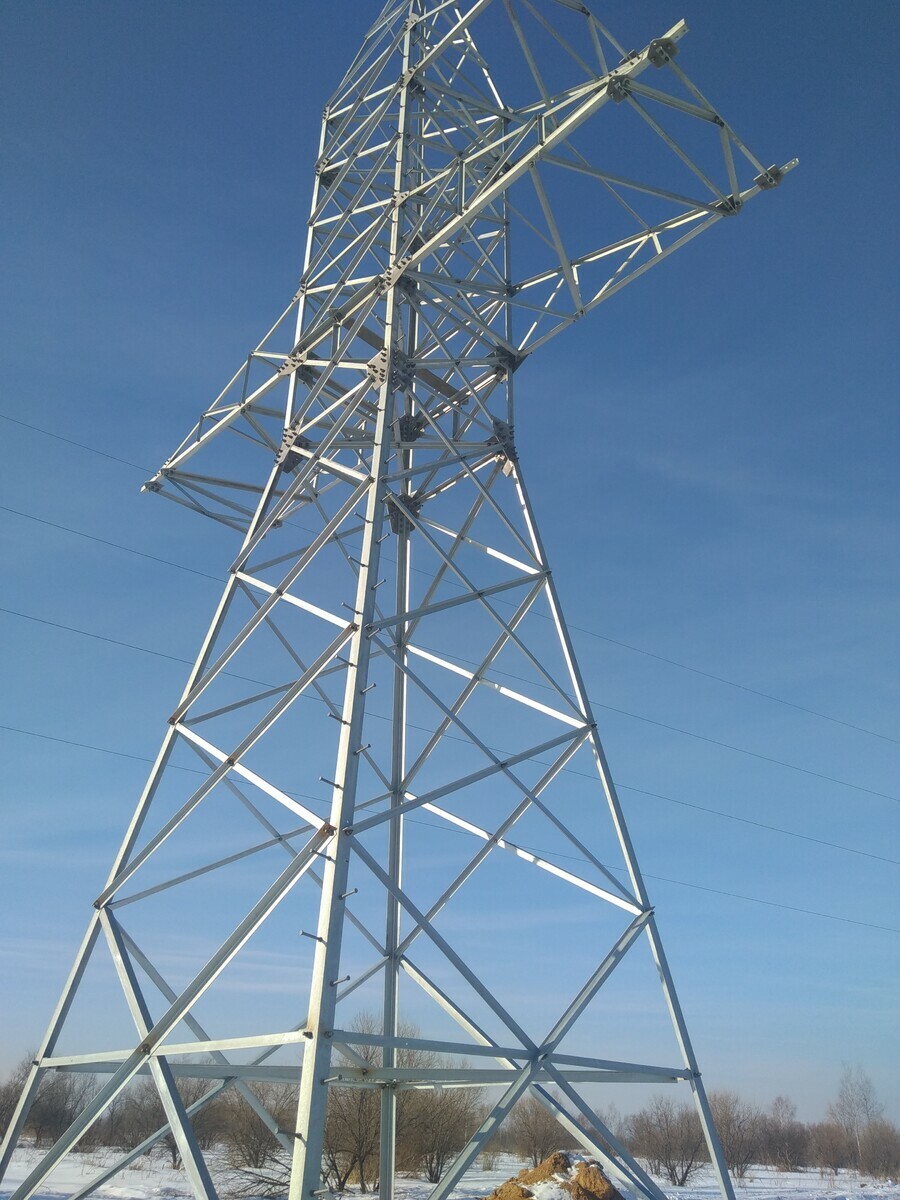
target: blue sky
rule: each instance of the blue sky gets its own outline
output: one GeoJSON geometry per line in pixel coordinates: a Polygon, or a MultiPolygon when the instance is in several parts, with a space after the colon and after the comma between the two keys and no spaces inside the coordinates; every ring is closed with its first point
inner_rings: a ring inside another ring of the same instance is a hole
{"type": "MultiPolygon", "coordinates": [[[[842,1062],[861,1063],[898,1119],[896,1016],[898,945],[898,859],[896,314],[892,81],[898,11],[885,3],[757,3],[749,20],[744,6],[651,0],[641,6],[609,5],[608,23],[634,46],[687,17],[683,65],[765,162],[802,159],[782,188],[696,242],[545,350],[517,377],[519,448],[589,686],[708,1084],[733,1087],[763,1102],[785,1092],[813,1119],[835,1091],[842,1062]],[[818,839],[810,842],[684,806],[697,805],[818,839]]],[[[3,575],[0,621],[6,682],[0,715],[3,731],[0,863],[5,917],[0,935],[0,1068],[38,1040],[162,729],[210,611],[229,549],[228,536],[137,492],[144,475],[164,459],[295,289],[322,106],[364,32],[370,5],[311,3],[34,3],[0,8],[0,199],[8,237],[2,252],[3,575]],[[178,569],[28,518],[21,513],[182,565],[178,569]],[[85,636],[61,625],[165,653],[170,660],[85,636]],[[21,422],[106,452],[107,459],[16,423],[21,422]]]]}

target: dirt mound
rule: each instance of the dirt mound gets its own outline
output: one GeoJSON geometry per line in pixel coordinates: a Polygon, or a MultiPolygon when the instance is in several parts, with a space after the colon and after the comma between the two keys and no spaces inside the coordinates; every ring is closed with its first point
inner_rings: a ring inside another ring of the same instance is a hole
{"type": "Polygon", "coordinates": [[[516,1177],[504,1182],[486,1200],[531,1200],[534,1194],[530,1185],[552,1180],[557,1181],[561,1190],[570,1194],[573,1200],[622,1200],[622,1196],[612,1184],[596,1161],[585,1159],[578,1155],[555,1152],[536,1167],[523,1169],[516,1177]]]}
{"type": "Polygon", "coordinates": [[[568,1155],[558,1151],[552,1154],[535,1168],[522,1170],[516,1177],[516,1182],[526,1186],[533,1183],[543,1182],[556,1176],[568,1176],[571,1167],[571,1163],[568,1155]]]}
{"type": "Polygon", "coordinates": [[[575,1164],[574,1178],[568,1182],[566,1188],[571,1194],[574,1200],[622,1200],[621,1195],[608,1179],[598,1164],[582,1160],[575,1164]]]}

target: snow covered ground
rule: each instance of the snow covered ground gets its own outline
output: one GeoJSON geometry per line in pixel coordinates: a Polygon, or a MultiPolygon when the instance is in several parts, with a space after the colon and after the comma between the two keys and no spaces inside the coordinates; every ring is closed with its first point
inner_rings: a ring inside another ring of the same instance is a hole
{"type": "MultiPolygon", "coordinates": [[[[850,1172],[822,1176],[815,1170],[793,1173],[780,1173],[765,1167],[754,1167],[736,1188],[736,1200],[900,1200],[900,1181],[878,1181],[850,1172]]],[[[183,1170],[174,1170],[161,1158],[143,1158],[96,1192],[96,1196],[110,1200],[178,1200],[191,1195],[183,1170]]],[[[37,1197],[54,1197],[72,1195],[101,1171],[107,1160],[104,1152],[72,1156],[64,1162],[37,1197]]],[[[504,1156],[493,1170],[474,1170],[452,1195],[458,1199],[484,1197],[526,1164],[504,1156]]],[[[710,1171],[704,1170],[695,1176],[690,1186],[680,1189],[661,1183],[671,1200],[718,1200],[719,1194],[710,1171]]],[[[0,1200],[4,1200],[35,1164],[39,1155],[34,1151],[26,1149],[16,1152],[0,1193],[0,1200]]],[[[397,1181],[396,1193],[403,1200],[425,1200],[431,1187],[421,1180],[405,1179],[397,1181]]]]}

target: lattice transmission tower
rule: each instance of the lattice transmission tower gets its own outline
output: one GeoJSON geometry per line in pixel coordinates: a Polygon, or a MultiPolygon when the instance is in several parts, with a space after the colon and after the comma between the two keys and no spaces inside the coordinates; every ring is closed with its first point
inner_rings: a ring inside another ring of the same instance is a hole
{"type": "MultiPolygon", "coordinates": [[[[634,1195],[664,1200],[660,1188],[600,1117],[613,1083],[678,1083],[692,1094],[724,1198],[733,1196],[694,1053],[564,619],[515,446],[513,376],[538,348],[695,237],[778,183],[794,163],[765,167],[683,72],[676,59],[684,23],[632,52],[577,0],[389,0],[324,112],[303,272],[297,294],[147,488],[237,532],[239,543],[220,599],[41,1046],[2,1148],[4,1172],[48,1072],[90,1071],[102,1081],[79,1116],[12,1195],[27,1200],[139,1075],[152,1078],[164,1115],[156,1132],[77,1190],[84,1197],[170,1133],[198,1198],[218,1194],[190,1119],[226,1090],[244,1101],[292,1157],[290,1200],[319,1193],[329,1093],[373,1089],[379,1099],[381,1196],[393,1196],[397,1118],[412,1094],[474,1088],[489,1099],[431,1195],[448,1196],[518,1101],[530,1093],[634,1195]],[[274,1116],[260,1082],[299,1086],[296,1123],[274,1116]],[[207,1080],[206,1090],[185,1101],[179,1080],[207,1080]]],[[[567,417],[563,385],[550,380],[540,418],[554,440],[567,417]]]]}

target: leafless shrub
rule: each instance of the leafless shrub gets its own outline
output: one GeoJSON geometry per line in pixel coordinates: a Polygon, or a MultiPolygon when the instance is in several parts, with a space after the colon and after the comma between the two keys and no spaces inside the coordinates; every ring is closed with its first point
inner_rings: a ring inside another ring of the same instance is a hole
{"type": "Polygon", "coordinates": [[[791,1172],[809,1164],[809,1131],[806,1125],[796,1119],[796,1107],[786,1096],[778,1096],[763,1116],[760,1134],[760,1161],[775,1167],[778,1171],[791,1172]]]}
{"type": "Polygon", "coordinates": [[[811,1125],[809,1130],[810,1136],[810,1156],[811,1164],[819,1169],[821,1174],[836,1174],[839,1169],[853,1165],[855,1157],[855,1147],[851,1138],[844,1127],[836,1121],[827,1121],[811,1125]]]}
{"type": "Polygon", "coordinates": [[[744,1101],[734,1092],[726,1091],[710,1092],[709,1103],[727,1167],[735,1179],[743,1180],[750,1165],[759,1156],[763,1117],[759,1108],[744,1101]]]}
{"type": "Polygon", "coordinates": [[[876,1118],[869,1121],[860,1137],[860,1163],[862,1171],[876,1178],[885,1179],[896,1179],[900,1174],[900,1129],[889,1121],[880,1118],[876,1118]]]}
{"type": "Polygon", "coordinates": [[[677,1104],[668,1096],[658,1095],[643,1109],[632,1117],[630,1123],[630,1142],[632,1151],[646,1159],[652,1173],[665,1176],[675,1186],[684,1187],[705,1159],[705,1144],[699,1118],[695,1110],[686,1104],[677,1104]]]}

